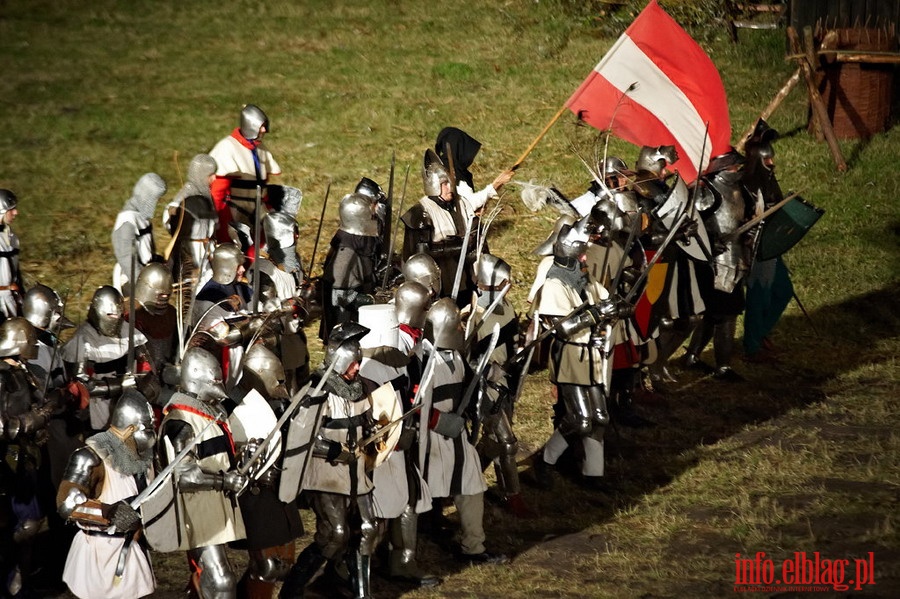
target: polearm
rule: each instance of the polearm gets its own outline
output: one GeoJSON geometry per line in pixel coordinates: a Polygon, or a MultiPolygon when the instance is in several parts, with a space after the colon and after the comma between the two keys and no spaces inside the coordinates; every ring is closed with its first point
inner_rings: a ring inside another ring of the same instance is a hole
{"type": "MultiPolygon", "coordinates": [[[[393,209],[394,189],[395,167],[395,152],[392,152],[389,174],[388,191],[386,201],[386,212],[383,226],[382,237],[382,246],[390,249],[390,245],[392,236],[391,232],[393,223],[393,209]]],[[[387,263],[389,266],[391,259],[391,254],[387,253],[387,263]]]]}
{"type": "Polygon", "coordinates": [[[252,266],[253,278],[251,309],[254,313],[258,312],[260,293],[260,287],[261,283],[259,273],[259,268],[261,256],[260,224],[261,218],[261,207],[262,203],[261,198],[262,189],[259,181],[257,181],[255,202],[253,239],[254,249],[254,257],[252,266]]]}
{"type": "MultiPolygon", "coordinates": [[[[398,225],[393,231],[390,241],[387,256],[388,263],[383,277],[381,289],[386,289],[387,287],[390,270],[390,266],[392,262],[393,252],[396,245],[396,234],[400,227],[398,225]]],[[[398,221],[401,216],[406,194],[410,165],[407,165],[403,188],[401,194],[400,203],[398,207],[398,221]]]]}
{"type": "Polygon", "coordinates": [[[315,264],[315,258],[319,241],[321,234],[325,213],[330,193],[331,181],[329,181],[324,199],[319,221],[317,233],[309,266],[307,270],[307,278],[311,280],[311,274],[315,264]]]}
{"type": "Polygon", "coordinates": [[[136,354],[135,345],[135,318],[136,320],[135,307],[136,269],[137,253],[137,238],[135,238],[132,243],[129,278],[130,287],[129,296],[129,315],[128,338],[127,374],[134,375],[135,371],[136,354]]]}

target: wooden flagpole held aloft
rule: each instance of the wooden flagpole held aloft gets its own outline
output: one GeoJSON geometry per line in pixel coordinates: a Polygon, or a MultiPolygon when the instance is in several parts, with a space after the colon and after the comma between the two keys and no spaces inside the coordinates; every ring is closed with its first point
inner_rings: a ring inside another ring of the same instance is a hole
{"type": "MultiPolygon", "coordinates": [[[[768,120],[777,108],[797,84],[801,76],[801,70],[799,66],[763,111],[760,115],[758,120],[768,120]]],[[[756,123],[754,121],[740,139],[736,146],[738,152],[743,153],[745,145],[755,130],[756,123]]]]}
{"type": "Polygon", "coordinates": [[[516,162],[511,166],[509,170],[513,171],[517,170],[527,157],[549,130],[559,119],[568,108],[565,103],[547,124],[530,145],[526,149],[516,162]]]}

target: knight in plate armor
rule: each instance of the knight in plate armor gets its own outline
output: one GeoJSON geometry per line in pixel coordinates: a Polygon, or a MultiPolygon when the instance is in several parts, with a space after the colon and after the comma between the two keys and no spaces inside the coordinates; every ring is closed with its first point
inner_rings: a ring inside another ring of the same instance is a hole
{"type": "MultiPolygon", "coordinates": [[[[194,444],[172,474],[176,490],[175,509],[178,516],[174,521],[175,529],[153,533],[177,539],[176,548],[187,552],[192,575],[190,584],[201,597],[235,598],[237,579],[225,553],[226,543],[245,538],[243,519],[235,495],[246,486],[248,479],[239,469],[226,412],[222,404],[226,397],[221,367],[214,356],[200,347],[191,347],[184,354],[180,370],[180,391],[174,394],[165,408],[160,430],[157,450],[161,466],[166,467],[190,444],[194,444]]],[[[152,544],[154,535],[148,535],[152,544]]]]}
{"type": "Polygon", "coordinates": [[[247,104],[240,111],[238,125],[230,134],[219,141],[210,152],[217,165],[216,178],[212,185],[211,194],[219,220],[216,239],[220,242],[230,241],[229,224],[233,221],[252,226],[255,219],[257,192],[259,192],[263,211],[267,209],[267,185],[270,176],[281,174],[281,168],[263,141],[263,137],[272,130],[269,119],[262,109],[253,104],[247,104]]]}
{"type": "Polygon", "coordinates": [[[117,402],[107,429],[88,438],[85,445],[72,453],[57,493],[58,511],[62,517],[76,524],[79,529],[70,546],[63,577],[71,592],[82,599],[101,597],[112,599],[127,599],[152,595],[157,586],[146,544],[141,538],[141,514],[128,502],[153,479],[154,448],[156,440],[153,412],[145,398],[134,389],[128,389],[117,402]]]}

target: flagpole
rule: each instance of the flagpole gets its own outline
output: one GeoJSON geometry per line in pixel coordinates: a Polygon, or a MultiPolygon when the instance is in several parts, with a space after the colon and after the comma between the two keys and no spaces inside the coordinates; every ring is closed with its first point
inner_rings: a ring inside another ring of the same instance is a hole
{"type": "Polygon", "coordinates": [[[509,170],[513,171],[517,170],[527,157],[549,130],[561,117],[568,107],[565,103],[547,124],[544,128],[513,165],[511,166],[509,170]]]}

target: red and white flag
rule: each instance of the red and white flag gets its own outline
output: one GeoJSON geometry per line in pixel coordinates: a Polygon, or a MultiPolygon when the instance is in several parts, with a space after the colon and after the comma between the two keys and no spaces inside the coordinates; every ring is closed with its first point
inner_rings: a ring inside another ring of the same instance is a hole
{"type": "Polygon", "coordinates": [[[566,103],[567,107],[592,126],[601,130],[611,128],[612,134],[639,146],[675,145],[680,158],[675,166],[687,182],[694,181],[700,168],[706,169],[710,158],[728,152],[731,148],[731,128],[725,91],[717,69],[705,52],[658,4],[656,0],[651,0],[566,103]],[[708,122],[708,140],[703,144],[708,122]]]}

